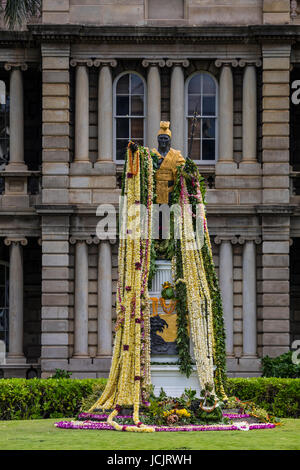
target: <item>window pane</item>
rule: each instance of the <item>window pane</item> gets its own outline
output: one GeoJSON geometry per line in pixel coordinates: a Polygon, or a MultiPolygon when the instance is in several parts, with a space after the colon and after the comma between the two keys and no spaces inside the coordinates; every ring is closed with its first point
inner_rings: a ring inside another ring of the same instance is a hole
{"type": "Polygon", "coordinates": [[[136,118],[138,119],[131,119],[131,137],[133,140],[136,139],[143,138],[143,119],[142,119],[136,118]]]}
{"type": "Polygon", "coordinates": [[[208,96],[204,96],[203,99],[203,113],[201,113],[205,116],[208,115],[215,115],[215,97],[208,96]]]}
{"type": "Polygon", "coordinates": [[[144,87],[142,79],[137,75],[135,74],[131,74],[131,94],[144,94],[144,87]]]}
{"type": "Polygon", "coordinates": [[[117,94],[129,94],[129,74],[126,74],[121,77],[120,78],[117,83],[117,88],[116,90],[117,94]]]}
{"type": "Polygon", "coordinates": [[[202,142],[202,160],[214,160],[215,158],[215,140],[208,140],[204,139],[202,142]]]}
{"type": "Polygon", "coordinates": [[[124,160],[126,156],[126,153],[128,144],[128,140],[127,139],[125,140],[117,140],[116,143],[116,159],[119,160],[124,160]]]}
{"type": "Polygon", "coordinates": [[[126,116],[129,115],[129,96],[117,96],[117,105],[116,114],[122,116],[122,115],[126,116]]]}
{"type": "Polygon", "coordinates": [[[197,74],[190,80],[188,88],[188,93],[199,93],[200,95],[201,89],[201,78],[200,74],[197,74]]]}
{"type": "MultiPolygon", "coordinates": [[[[200,121],[198,119],[195,121],[194,132],[194,138],[200,138],[200,121]]],[[[192,137],[191,136],[192,128],[192,122],[193,122],[192,118],[188,118],[188,138],[192,137]]]]}
{"type": "Polygon", "coordinates": [[[128,139],[129,137],[129,119],[125,118],[118,118],[116,124],[116,137],[119,138],[124,138],[128,139]]]}
{"type": "Polygon", "coordinates": [[[188,100],[188,115],[193,115],[196,110],[200,115],[201,111],[201,99],[200,95],[189,95],[188,100]]]}
{"type": "Polygon", "coordinates": [[[216,90],[216,88],[214,80],[209,75],[205,74],[203,74],[203,94],[215,94],[216,90]]]}
{"type": "MultiPolygon", "coordinates": [[[[191,154],[191,158],[194,160],[200,160],[200,140],[198,139],[193,139],[192,150],[191,154]]],[[[188,141],[188,151],[190,151],[190,138],[188,141]]]]}
{"type": "Polygon", "coordinates": [[[215,138],[215,119],[202,119],[202,138],[215,138]]]}
{"type": "Polygon", "coordinates": [[[131,99],[131,115],[135,116],[138,115],[143,115],[144,111],[143,100],[143,96],[132,96],[131,99]]]}

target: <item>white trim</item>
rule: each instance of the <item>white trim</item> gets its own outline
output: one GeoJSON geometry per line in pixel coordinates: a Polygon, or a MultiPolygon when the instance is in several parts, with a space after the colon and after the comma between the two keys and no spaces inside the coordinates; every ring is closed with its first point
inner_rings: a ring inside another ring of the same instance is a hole
{"type": "Polygon", "coordinates": [[[185,102],[184,121],[185,119],[184,128],[184,132],[185,152],[186,158],[188,155],[188,119],[187,121],[188,113],[188,88],[190,81],[194,76],[202,74],[206,74],[210,76],[214,80],[216,88],[216,93],[215,97],[216,109],[215,116],[207,116],[207,118],[215,118],[215,160],[192,160],[198,165],[213,165],[217,163],[219,155],[219,94],[219,85],[217,80],[215,76],[209,72],[204,70],[196,71],[188,77],[185,83],[185,102]]]}
{"type": "Polygon", "coordinates": [[[127,74],[134,74],[138,76],[143,81],[144,87],[144,112],[143,116],[136,116],[144,119],[144,136],[143,138],[145,144],[146,140],[146,131],[147,125],[146,127],[147,113],[147,83],[143,76],[139,73],[133,70],[126,70],[121,73],[114,79],[113,86],[113,161],[118,164],[124,164],[125,160],[117,160],[116,157],[116,118],[117,120],[116,111],[116,89],[118,81],[121,77],[127,74]]]}

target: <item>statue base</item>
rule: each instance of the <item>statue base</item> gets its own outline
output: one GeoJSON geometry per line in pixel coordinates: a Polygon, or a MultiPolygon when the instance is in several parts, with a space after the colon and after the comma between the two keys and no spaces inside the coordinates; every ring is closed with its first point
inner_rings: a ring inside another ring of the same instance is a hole
{"type": "Polygon", "coordinates": [[[200,395],[200,387],[195,365],[193,368],[193,371],[190,377],[188,378],[184,375],[180,373],[178,364],[170,365],[172,364],[152,364],[151,367],[151,380],[154,387],[154,392],[156,396],[160,393],[161,387],[169,397],[179,397],[183,394],[185,389],[189,389],[196,390],[198,398],[200,395]]]}

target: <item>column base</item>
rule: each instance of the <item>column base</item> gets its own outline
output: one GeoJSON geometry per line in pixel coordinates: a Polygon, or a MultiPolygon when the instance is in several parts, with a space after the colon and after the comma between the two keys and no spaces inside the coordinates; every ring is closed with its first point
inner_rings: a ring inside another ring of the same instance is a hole
{"type": "Polygon", "coordinates": [[[28,168],[26,164],[21,162],[20,163],[16,162],[9,162],[5,167],[4,171],[10,171],[14,172],[23,171],[28,171],[28,168]]]}
{"type": "Polygon", "coordinates": [[[26,357],[23,355],[12,355],[8,354],[5,360],[5,363],[11,365],[19,365],[26,364],[26,357]]]}

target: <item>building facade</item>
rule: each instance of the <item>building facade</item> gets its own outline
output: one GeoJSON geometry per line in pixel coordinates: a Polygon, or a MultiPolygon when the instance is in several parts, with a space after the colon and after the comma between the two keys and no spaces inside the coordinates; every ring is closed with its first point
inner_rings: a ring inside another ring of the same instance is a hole
{"type": "Polygon", "coordinates": [[[207,209],[209,228],[223,296],[229,376],[253,376],[260,374],[260,358],[266,355],[275,356],[290,350],[295,340],[300,340],[300,157],[299,108],[296,100],[291,101],[291,90],[297,92],[300,80],[300,2],[287,0],[128,0],[44,0],[42,14],[17,31],[1,30],[0,37],[0,169],[0,338],[7,347],[0,365],[0,377],[48,377],[58,368],[72,372],[72,377],[100,377],[108,374],[112,352],[115,296],[117,279],[117,239],[98,240],[95,228],[105,215],[104,203],[118,208],[124,150],[129,139],[154,148],[160,120],[171,121],[172,147],[188,154],[192,116],[196,111],[198,118],[191,153],[207,183],[207,209]]]}

